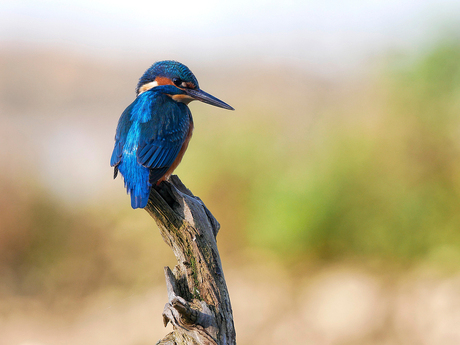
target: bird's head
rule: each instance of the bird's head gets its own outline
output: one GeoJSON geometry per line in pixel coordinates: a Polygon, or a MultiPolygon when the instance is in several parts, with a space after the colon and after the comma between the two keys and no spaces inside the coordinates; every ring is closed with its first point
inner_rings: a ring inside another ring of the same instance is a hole
{"type": "Polygon", "coordinates": [[[157,62],[148,69],[139,80],[136,91],[138,95],[155,87],[165,85],[169,86],[166,93],[175,101],[187,104],[195,99],[205,103],[226,109],[235,110],[231,106],[200,89],[196,78],[187,66],[175,61],[167,60],[157,62]]]}

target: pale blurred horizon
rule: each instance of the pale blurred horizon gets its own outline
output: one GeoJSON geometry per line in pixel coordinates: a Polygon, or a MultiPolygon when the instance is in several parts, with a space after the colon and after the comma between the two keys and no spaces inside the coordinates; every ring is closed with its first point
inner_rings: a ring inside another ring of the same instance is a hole
{"type": "Polygon", "coordinates": [[[436,42],[440,37],[458,33],[460,10],[460,3],[454,0],[392,1],[311,1],[295,0],[279,2],[262,0],[247,2],[242,0],[229,2],[203,0],[199,2],[175,1],[173,8],[169,2],[149,1],[108,1],[104,0],[62,1],[57,0],[19,1],[7,0],[0,3],[0,44],[4,47],[61,50],[99,57],[106,60],[153,60],[173,59],[190,61],[205,64],[218,62],[244,64],[248,61],[275,62],[288,62],[303,70],[315,70],[321,73],[337,73],[358,70],[362,64],[389,51],[400,53],[412,53],[436,42]]]}

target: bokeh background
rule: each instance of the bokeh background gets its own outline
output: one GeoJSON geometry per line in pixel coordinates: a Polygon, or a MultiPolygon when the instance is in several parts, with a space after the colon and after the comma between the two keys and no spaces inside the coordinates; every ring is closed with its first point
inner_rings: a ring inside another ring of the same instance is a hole
{"type": "Polygon", "coordinates": [[[277,344],[460,344],[460,2],[451,0],[345,1],[206,1],[3,0],[0,7],[0,345],[36,345],[81,344],[140,345],[153,344],[171,330],[162,326],[161,312],[167,300],[162,267],[175,265],[174,257],[145,210],[132,210],[121,179],[113,180],[109,163],[116,125],[121,112],[134,98],[134,89],[141,74],[156,60],[175,59],[188,65],[197,76],[201,87],[235,107],[235,113],[192,102],[196,131],[183,162],[176,172],[187,186],[204,201],[222,225],[218,241],[233,307],[238,340],[240,345],[277,344]]]}

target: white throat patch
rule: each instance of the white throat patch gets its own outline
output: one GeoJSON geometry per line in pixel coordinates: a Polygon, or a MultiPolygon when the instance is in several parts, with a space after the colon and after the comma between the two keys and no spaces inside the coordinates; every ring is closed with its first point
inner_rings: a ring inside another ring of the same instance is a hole
{"type": "Polygon", "coordinates": [[[142,85],[139,89],[138,95],[142,94],[142,93],[151,89],[154,87],[158,86],[158,82],[156,81],[155,81],[142,85]]]}

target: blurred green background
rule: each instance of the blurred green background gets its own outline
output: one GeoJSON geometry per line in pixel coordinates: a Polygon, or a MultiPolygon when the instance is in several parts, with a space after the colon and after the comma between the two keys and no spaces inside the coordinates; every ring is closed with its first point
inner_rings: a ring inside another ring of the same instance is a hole
{"type": "Polygon", "coordinates": [[[222,225],[217,239],[232,300],[239,344],[460,344],[460,5],[454,1],[326,2],[292,1],[281,4],[267,1],[221,3],[212,1],[167,3],[86,1],[72,2],[42,1],[6,1],[0,5],[0,206],[0,344],[153,344],[170,330],[162,328],[161,313],[167,300],[162,267],[175,265],[175,258],[162,240],[152,219],[143,210],[132,210],[121,179],[113,180],[109,163],[118,116],[133,99],[137,79],[154,61],[173,58],[191,67],[203,89],[237,108],[230,113],[202,104],[191,103],[196,128],[186,156],[175,174],[204,201],[222,225]]]}

